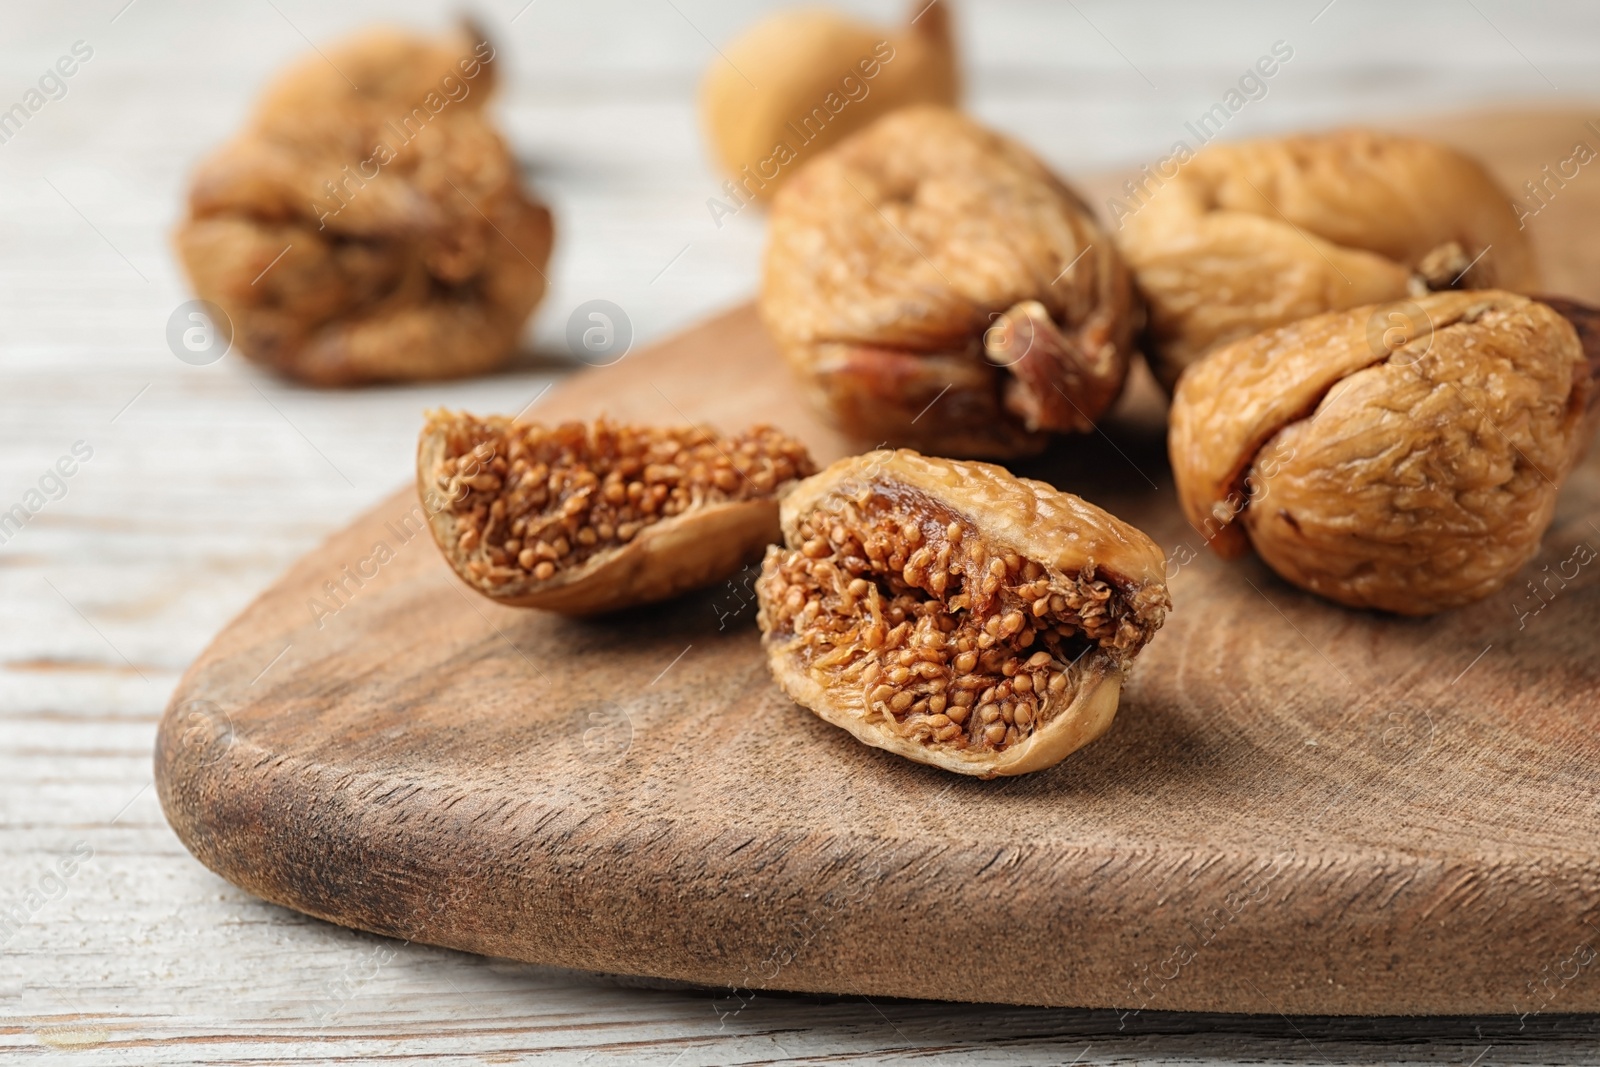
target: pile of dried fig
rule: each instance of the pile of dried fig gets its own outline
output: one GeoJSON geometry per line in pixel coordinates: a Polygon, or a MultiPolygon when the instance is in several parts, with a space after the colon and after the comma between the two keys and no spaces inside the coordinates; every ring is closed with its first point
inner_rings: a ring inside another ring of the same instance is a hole
{"type": "MultiPolygon", "coordinates": [[[[1537,292],[1535,258],[1510,197],[1476,160],[1429,140],[1356,129],[1209,146],[1125,183],[1114,234],[1034,152],[954,109],[960,88],[948,5],[913,0],[905,26],[889,31],[817,8],[779,12],[722,49],[701,86],[702,119],[727,180],[712,218],[771,201],[759,307],[762,321],[816,408],[859,445],[912,446],[848,456],[819,473],[804,443],[768,425],[738,433],[597,421],[546,425],[439,410],[428,415],[417,444],[416,481],[433,537],[458,579],[498,604],[586,616],[653,604],[720,581],[765,553],[755,588],[762,645],[773,679],[795,701],[868,745],[959,774],[988,778],[1048,768],[1109,730],[1130,668],[1172,609],[1165,555],[1146,534],[1075,495],[966,457],[1030,457],[1059,435],[1092,432],[1121,396],[1137,346],[1171,396],[1167,442],[1182,514],[1222,557],[1254,553],[1284,580],[1346,606],[1419,616],[1469,604],[1500,588],[1538,552],[1561,489],[1600,425],[1600,310],[1537,292]]],[[[503,362],[546,289],[552,216],[523,190],[512,154],[485,114],[498,71],[491,43],[468,25],[439,41],[378,29],[306,58],[270,85],[243,131],[196,170],[175,243],[198,294],[226,311],[241,352],[292,377],[322,385],[469,375],[503,362]]]]}
{"type": "Polygon", "coordinates": [[[196,293],[220,306],[232,320],[234,342],[246,357],[316,385],[346,385],[381,380],[440,378],[483,372],[505,361],[546,286],[544,271],[553,240],[550,212],[522,191],[515,161],[484,113],[497,70],[493,45],[470,27],[436,42],[384,29],[370,31],[297,63],[267,89],[245,131],[198,167],[190,190],[187,216],[176,232],[176,245],[196,293]]]}
{"type": "Polygon", "coordinates": [[[1170,180],[1149,179],[1135,211],[1122,220],[1117,238],[1150,310],[1144,346],[1159,379],[1171,390],[1183,369],[1218,345],[1327,311],[1365,306],[1443,288],[1531,290],[1537,283],[1532,251],[1509,197],[1480,164],[1456,151],[1430,141],[1350,128],[1329,133],[1208,146],[1186,162],[1170,180]]]}
{"type": "Polygon", "coordinates": [[[947,108],[919,107],[897,111],[812,161],[780,192],[773,206],[760,307],[770,332],[822,411],[851,436],[864,442],[903,444],[945,456],[1013,456],[1039,451],[1051,432],[1086,432],[1120,395],[1139,319],[1128,270],[1080,198],[1024,147],[947,108]]]}

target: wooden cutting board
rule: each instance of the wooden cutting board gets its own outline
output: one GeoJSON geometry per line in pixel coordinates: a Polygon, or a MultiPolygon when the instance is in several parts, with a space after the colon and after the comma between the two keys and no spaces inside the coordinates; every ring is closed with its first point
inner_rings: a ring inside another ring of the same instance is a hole
{"type": "MultiPolygon", "coordinates": [[[[1287,586],[1254,560],[1228,565],[1206,554],[1175,508],[1158,396],[1143,376],[1106,430],[1019,466],[1139,524],[1173,554],[1175,613],[1138,662],[1112,732],[1054,769],[1016,780],[962,779],[865,747],[786,700],[769,678],[759,647],[748,572],[724,586],[620,618],[580,622],[490,604],[455,581],[422,528],[411,488],[403,489],[300,562],[223,631],[183,678],[161,725],[155,759],[161,802],[180,838],[210,868],[258,896],[349,927],[518,960],[748,989],[767,988],[1016,1003],[1277,1013],[1517,1013],[1600,1009],[1600,565],[1573,565],[1580,544],[1600,548],[1600,460],[1592,459],[1569,481],[1540,557],[1504,591],[1471,608],[1421,621],[1344,610],[1287,586]]],[[[536,408],[535,417],[779,423],[831,461],[848,447],[807,412],[748,306],[563,385],[536,408]]],[[[1484,156],[1513,189],[1600,138],[1584,114],[1480,116],[1421,126],[1484,156]]],[[[1582,170],[1533,221],[1552,291],[1600,300],[1600,174],[1582,170]]]]}

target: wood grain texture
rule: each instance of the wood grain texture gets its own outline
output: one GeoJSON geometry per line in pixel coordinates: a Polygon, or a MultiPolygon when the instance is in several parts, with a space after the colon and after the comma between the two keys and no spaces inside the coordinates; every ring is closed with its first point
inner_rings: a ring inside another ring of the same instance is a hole
{"type": "MultiPolygon", "coordinates": [[[[157,786],[174,829],[200,860],[252,893],[335,922],[411,940],[548,964],[686,980],[713,986],[1120,1008],[1341,1014],[1522,1013],[1600,1009],[1600,984],[1578,980],[1594,963],[1599,882],[1600,744],[1592,728],[1600,679],[1600,591],[1591,566],[1536,599],[1524,583],[1557,571],[1581,542],[1600,547],[1600,464],[1592,459],[1570,479],[1541,555],[1506,591],[1468,609],[1422,621],[1346,611],[1284,585],[1260,564],[1215,561],[1178,516],[1165,463],[1159,402],[1144,378],[1103,434],[1065,443],[1016,469],[1082,495],[1142,527],[1171,553],[1175,613],[1138,663],[1111,733],[1053,770],[1010,782],[963,781],[859,745],[781,697],[761,662],[749,591],[739,579],[659,608],[586,623],[494,606],[459,587],[421,530],[410,491],[398,493],[300,562],[218,638],[180,683],[158,735],[157,786]]],[[[849,447],[797,406],[792,384],[747,307],[563,386],[534,409],[537,416],[780,423],[829,461],[849,447]]],[[[1487,157],[1510,186],[1568,151],[1580,116],[1463,121],[1448,134],[1487,157]]],[[[1533,222],[1552,290],[1596,299],[1597,251],[1568,220],[1593,217],[1595,194],[1575,184],[1533,222]]]]}

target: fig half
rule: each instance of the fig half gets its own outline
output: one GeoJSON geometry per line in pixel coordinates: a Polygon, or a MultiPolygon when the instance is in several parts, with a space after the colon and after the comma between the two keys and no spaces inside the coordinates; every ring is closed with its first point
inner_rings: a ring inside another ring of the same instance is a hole
{"type": "Polygon", "coordinates": [[[910,450],[878,451],[840,461],[794,488],[782,501],[783,546],[769,547],[757,585],[759,621],[774,678],[798,702],[866,744],[951,771],[985,778],[1021,774],[1051,766],[1104,733],[1113,719],[1127,667],[1162,623],[1169,606],[1162,551],[1143,533],[1073,495],[985,463],[928,458],[910,450]]]}
{"type": "Polygon", "coordinates": [[[435,540],[457,575],[476,591],[500,603],[584,616],[657,601],[727,578],[778,536],[778,492],[816,468],[803,444],[765,425],[728,437],[704,427],[663,428],[617,424],[604,419],[547,426],[438,410],[430,413],[418,443],[418,486],[435,540]]]}

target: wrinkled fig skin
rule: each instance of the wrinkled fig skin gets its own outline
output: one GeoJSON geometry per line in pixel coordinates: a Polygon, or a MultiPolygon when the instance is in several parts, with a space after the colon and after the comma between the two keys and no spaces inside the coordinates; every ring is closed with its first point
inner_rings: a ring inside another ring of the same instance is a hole
{"type": "Polygon", "coordinates": [[[777,495],[816,469],[803,445],[766,426],[728,437],[700,427],[661,429],[599,421],[546,426],[440,411],[431,413],[418,441],[418,490],[436,542],[458,577],[474,590],[502,605],[544,609],[570,615],[593,615],[660,601],[720,581],[755,559],[779,535],[777,495]]]}
{"type": "Polygon", "coordinates": [[[1428,141],[1351,128],[1330,133],[1207,146],[1151,194],[1119,227],[1118,240],[1150,310],[1143,348],[1169,392],[1184,368],[1218,345],[1320,313],[1400,299],[1423,285],[1430,288],[1534,290],[1537,280],[1532,251],[1507,194],[1474,159],[1428,141]]]}
{"type": "Polygon", "coordinates": [[[803,162],[891,111],[916,104],[957,105],[960,83],[948,5],[913,0],[907,11],[908,25],[894,29],[871,25],[821,7],[801,7],[775,12],[730,42],[708,67],[699,92],[702,121],[714,155],[735,186],[729,209],[748,199],[767,203],[803,162]]]}
{"type": "Polygon", "coordinates": [[[773,675],[791,698],[867,744],[953,772],[985,778],[1026,773],[1053,765],[1109,729],[1127,669],[1169,610],[1162,552],[1146,535],[1077,497],[984,463],[934,459],[903,449],[844,459],[796,486],[781,502],[784,545],[770,547],[757,585],[758,619],[773,675]]]}
{"type": "Polygon", "coordinates": [[[375,381],[443,378],[484,372],[505,361],[546,286],[543,270],[553,241],[550,213],[520,190],[516,163],[483,112],[495,82],[494,46],[468,28],[436,42],[382,29],[370,31],[294,64],[266,90],[245,130],[200,165],[191,185],[187,217],[175,234],[176,247],[197,295],[220,305],[232,320],[235,346],[247,357],[314,385],[341,386],[375,381]]]}
{"type": "Polygon", "coordinates": [[[1003,457],[1038,452],[1053,432],[1087,432],[1121,392],[1138,320],[1130,277],[1114,247],[1077,195],[1021,146],[948,109],[918,106],[893,113],[805,165],[774,201],[761,300],[763,320],[818,405],[843,431],[868,444],[904,444],[942,455],[1003,457]]]}
{"type": "Polygon", "coordinates": [[[1184,373],[1172,405],[1169,448],[1181,503],[1191,524],[1225,557],[1252,549],[1284,579],[1341,604],[1422,616],[1479,600],[1504,584],[1534,555],[1553,514],[1558,488],[1588,446],[1595,386],[1590,360],[1571,321],[1545,304],[1503,291],[1451,291],[1407,301],[1315,316],[1220,348],[1184,373]]]}
{"type": "MultiPolygon", "coordinates": [[[[1588,364],[1591,378],[1600,383],[1600,310],[1569,298],[1541,295],[1534,299],[1547,305],[1567,319],[1575,329],[1588,364]]],[[[1600,414],[1600,407],[1590,402],[1591,420],[1600,414]]],[[[1595,395],[1600,396],[1600,389],[1595,395]]]]}

